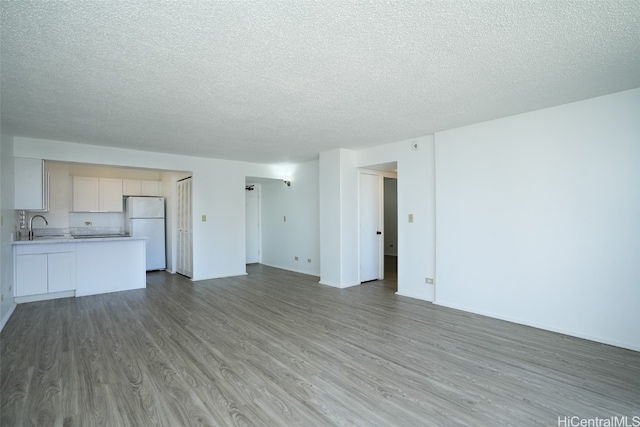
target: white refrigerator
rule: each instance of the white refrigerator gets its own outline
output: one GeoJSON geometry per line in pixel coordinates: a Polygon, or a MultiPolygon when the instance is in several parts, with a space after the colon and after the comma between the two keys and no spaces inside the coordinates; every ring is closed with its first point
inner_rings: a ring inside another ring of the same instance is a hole
{"type": "Polygon", "coordinates": [[[163,197],[126,197],[125,222],[125,231],[133,237],[142,237],[146,238],[146,271],[166,269],[165,243],[165,201],[163,197]]]}

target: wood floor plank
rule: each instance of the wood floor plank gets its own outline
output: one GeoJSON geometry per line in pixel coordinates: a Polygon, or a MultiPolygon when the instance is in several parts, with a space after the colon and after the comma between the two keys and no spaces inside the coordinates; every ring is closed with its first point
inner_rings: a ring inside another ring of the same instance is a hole
{"type": "Polygon", "coordinates": [[[557,425],[558,417],[573,415],[583,417],[640,416],[640,353],[438,306],[395,295],[396,282],[373,282],[343,290],[319,285],[316,277],[250,264],[247,276],[192,282],[184,277],[163,272],[148,273],[146,289],[78,298],[20,304],[0,335],[0,426],[55,425],[74,426],[275,425],[324,426],[417,425],[557,425]]]}

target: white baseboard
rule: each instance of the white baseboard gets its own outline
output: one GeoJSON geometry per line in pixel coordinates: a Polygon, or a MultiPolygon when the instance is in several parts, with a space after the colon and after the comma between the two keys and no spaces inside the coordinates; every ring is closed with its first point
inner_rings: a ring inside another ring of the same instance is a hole
{"type": "Polygon", "coordinates": [[[18,304],[14,303],[9,309],[8,311],[3,317],[0,321],[0,332],[1,332],[6,324],[13,313],[18,304]]]}
{"type": "Polygon", "coordinates": [[[517,319],[507,316],[500,315],[493,313],[476,310],[461,306],[441,303],[437,301],[433,303],[441,306],[489,317],[514,323],[562,334],[605,344],[636,351],[640,351],[640,345],[636,345],[631,343],[620,342],[603,338],[575,332],[563,329],[528,321],[521,319],[517,319]]]}
{"type": "Polygon", "coordinates": [[[330,283],[322,281],[319,281],[319,284],[327,286],[331,286],[331,287],[343,289],[351,287],[360,285],[362,283],[343,284],[338,284],[330,283]]]}
{"type": "Polygon", "coordinates": [[[430,302],[434,302],[433,299],[428,297],[429,296],[423,295],[411,294],[397,291],[399,292],[396,292],[396,295],[420,300],[430,302]]]}
{"type": "Polygon", "coordinates": [[[295,269],[288,268],[281,266],[269,264],[263,262],[259,263],[259,264],[274,268],[298,273],[316,277],[320,277],[317,274],[311,273],[307,271],[303,271],[295,269]]]}

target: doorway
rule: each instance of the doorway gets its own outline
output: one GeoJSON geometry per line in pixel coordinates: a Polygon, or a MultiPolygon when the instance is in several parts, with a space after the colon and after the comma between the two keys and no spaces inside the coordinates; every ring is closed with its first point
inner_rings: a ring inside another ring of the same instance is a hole
{"type": "Polygon", "coordinates": [[[373,280],[383,280],[391,282],[390,286],[397,286],[398,266],[398,232],[397,161],[365,167],[367,168],[359,170],[359,249],[360,283],[373,280]]]}
{"type": "Polygon", "coordinates": [[[384,206],[383,210],[384,234],[384,280],[397,283],[398,269],[398,216],[397,193],[397,178],[383,177],[383,190],[384,206]]]}
{"type": "Polygon", "coordinates": [[[261,188],[261,184],[248,184],[245,185],[245,209],[246,231],[245,235],[246,243],[246,264],[261,263],[261,219],[260,210],[261,188]]]}

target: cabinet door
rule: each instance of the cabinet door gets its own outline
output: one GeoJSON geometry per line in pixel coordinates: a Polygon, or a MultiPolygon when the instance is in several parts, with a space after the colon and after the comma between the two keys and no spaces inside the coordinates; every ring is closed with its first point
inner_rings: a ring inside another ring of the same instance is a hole
{"type": "Polygon", "coordinates": [[[56,292],[67,291],[76,289],[76,254],[73,252],[63,252],[57,253],[48,254],[48,265],[47,269],[48,277],[48,292],[56,292]]]}
{"type": "Polygon", "coordinates": [[[25,296],[43,294],[47,293],[47,278],[48,274],[47,269],[47,254],[31,254],[27,255],[20,255],[16,256],[16,283],[15,296],[25,296]]]}
{"type": "Polygon", "coordinates": [[[188,178],[177,182],[177,225],[178,229],[177,240],[177,253],[176,272],[191,278],[193,274],[192,228],[192,179],[188,178]]]}
{"type": "Polygon", "coordinates": [[[100,178],[99,183],[99,210],[113,212],[123,212],[123,184],[122,179],[100,178]]]}
{"type": "Polygon", "coordinates": [[[73,212],[82,212],[99,211],[99,179],[94,177],[85,177],[73,176],[73,212]]]}
{"type": "Polygon", "coordinates": [[[141,194],[145,196],[161,196],[161,181],[143,180],[141,182],[141,194]]]}
{"type": "Polygon", "coordinates": [[[127,179],[123,179],[123,196],[139,196],[143,194],[141,191],[141,181],[139,180],[127,179]]]}
{"type": "Polygon", "coordinates": [[[44,169],[44,161],[40,159],[22,158],[14,158],[15,201],[14,205],[16,210],[25,210],[40,211],[48,209],[47,205],[48,187],[47,176],[44,169]]]}

